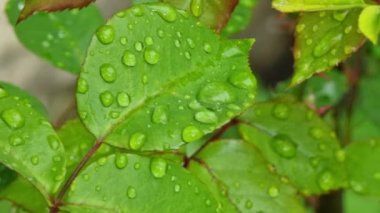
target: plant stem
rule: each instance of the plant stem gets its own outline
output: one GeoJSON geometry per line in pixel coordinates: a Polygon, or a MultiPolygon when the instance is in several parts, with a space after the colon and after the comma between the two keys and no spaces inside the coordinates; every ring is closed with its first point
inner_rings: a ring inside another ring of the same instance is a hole
{"type": "Polygon", "coordinates": [[[63,186],[54,200],[53,205],[50,209],[50,213],[58,213],[59,209],[59,208],[62,204],[62,201],[66,193],[73,182],[79,174],[80,172],[86,164],[90,159],[96,152],[99,149],[103,142],[102,138],[101,140],[97,140],[95,144],[93,146],[86,154],[82,159],[70,176],[66,181],[63,186]]]}

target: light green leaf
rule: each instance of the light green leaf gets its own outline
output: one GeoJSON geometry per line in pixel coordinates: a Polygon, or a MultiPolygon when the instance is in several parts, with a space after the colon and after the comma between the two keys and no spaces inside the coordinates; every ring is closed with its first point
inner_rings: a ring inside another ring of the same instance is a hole
{"type": "Polygon", "coordinates": [[[380,31],[380,6],[369,6],[364,9],[360,15],[359,20],[359,27],[362,33],[374,43],[377,44],[380,31]]]}
{"type": "Polygon", "coordinates": [[[6,90],[10,95],[20,97],[20,98],[28,100],[32,107],[42,115],[44,115],[47,119],[48,117],[48,112],[46,108],[38,99],[27,92],[11,84],[4,82],[0,81],[0,88],[2,88],[6,90]]]}
{"type": "Polygon", "coordinates": [[[137,150],[158,150],[176,148],[185,143],[195,141],[226,123],[233,117],[237,115],[250,105],[255,95],[256,81],[248,65],[247,54],[252,44],[252,40],[229,41],[219,37],[210,30],[197,25],[194,19],[182,11],[177,11],[172,7],[166,4],[148,4],[135,6],[125,11],[120,12],[107,23],[99,29],[90,46],[88,55],[78,82],[77,95],[79,113],[84,123],[97,138],[115,146],[137,150]]]}
{"type": "Polygon", "coordinates": [[[251,21],[253,13],[254,8],[257,2],[257,0],[240,0],[236,7],[235,8],[227,24],[222,31],[222,35],[227,36],[229,36],[233,34],[241,31],[248,27],[251,21]]]}
{"type": "Polygon", "coordinates": [[[4,189],[0,190],[0,199],[4,199],[10,201],[21,209],[22,209],[28,212],[41,213],[48,212],[48,205],[44,198],[36,188],[30,183],[24,179],[19,177],[4,189]]]}
{"type": "Polygon", "coordinates": [[[275,8],[283,12],[290,12],[311,11],[315,11],[334,10],[349,9],[359,7],[364,7],[366,6],[368,1],[364,0],[274,0],[272,4],[274,8],[275,8]]]}
{"type": "Polygon", "coordinates": [[[64,149],[54,130],[44,117],[31,108],[31,104],[26,100],[15,96],[11,96],[4,90],[0,88],[0,148],[3,152],[0,152],[0,162],[4,164],[8,167],[17,172],[29,180],[43,193],[46,198],[55,193],[63,180],[65,173],[65,168],[64,149]]]}
{"type": "Polygon", "coordinates": [[[237,208],[239,212],[290,212],[294,213],[301,212],[305,212],[300,199],[296,194],[296,190],[282,181],[288,182],[285,178],[281,180],[276,174],[269,170],[268,164],[262,157],[261,153],[251,144],[236,140],[215,141],[207,146],[196,158],[197,160],[191,162],[190,167],[191,171],[199,176],[212,190],[215,195],[227,200],[237,208]],[[208,171],[209,177],[203,174],[208,171]]]}
{"type": "Polygon", "coordinates": [[[358,18],[361,11],[360,9],[353,9],[351,10],[342,10],[330,12],[322,11],[324,12],[305,13],[300,15],[296,28],[296,41],[294,54],[295,60],[295,73],[292,80],[292,84],[295,85],[300,83],[309,78],[314,74],[330,70],[332,68],[345,59],[358,49],[360,45],[364,43],[364,38],[358,29],[358,18]]]}
{"type": "Polygon", "coordinates": [[[351,191],[345,191],[343,196],[344,210],[345,213],[359,213],[357,212],[364,213],[373,213],[380,212],[380,200],[372,197],[363,196],[351,191]]]}
{"type": "Polygon", "coordinates": [[[129,154],[121,154],[119,155],[111,155],[105,160],[101,162],[91,164],[85,169],[81,173],[75,181],[71,191],[66,198],[67,205],[62,207],[62,210],[66,210],[73,213],[87,210],[91,212],[97,211],[104,212],[165,212],[214,212],[218,205],[216,201],[209,192],[204,184],[194,177],[181,166],[157,157],[153,158],[145,157],[129,154]]]}
{"type": "Polygon", "coordinates": [[[359,142],[351,143],[347,148],[347,166],[350,183],[351,188],[356,192],[360,194],[375,196],[380,197],[380,169],[378,163],[380,160],[380,140],[370,140],[365,142],[359,142]]]}
{"type": "Polygon", "coordinates": [[[345,184],[346,178],[346,174],[344,168],[344,154],[334,133],[327,124],[304,105],[294,103],[278,101],[257,104],[240,117],[244,124],[240,125],[240,130],[244,139],[258,147],[265,157],[273,166],[276,171],[281,175],[288,177],[291,183],[301,191],[305,195],[326,193],[331,190],[340,188],[345,184]]]}
{"type": "Polygon", "coordinates": [[[84,59],[85,53],[91,38],[97,27],[101,25],[104,21],[98,9],[94,6],[90,6],[81,10],[73,10],[47,14],[42,12],[36,14],[24,21],[16,25],[17,18],[24,4],[24,0],[9,0],[6,7],[6,11],[9,21],[13,26],[17,36],[20,41],[25,47],[41,57],[45,59],[57,67],[75,73],[79,73],[81,65],[84,59]]]}

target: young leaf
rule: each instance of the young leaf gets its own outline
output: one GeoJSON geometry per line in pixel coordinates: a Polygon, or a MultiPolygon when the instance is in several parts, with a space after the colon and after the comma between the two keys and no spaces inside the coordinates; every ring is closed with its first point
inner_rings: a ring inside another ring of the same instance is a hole
{"type": "Polygon", "coordinates": [[[275,8],[283,12],[290,12],[311,11],[315,11],[334,10],[349,9],[359,7],[363,7],[367,5],[368,0],[274,0],[272,4],[274,8],[275,8]]]}
{"type": "Polygon", "coordinates": [[[210,187],[215,189],[211,190],[216,194],[232,203],[238,210],[238,212],[293,212],[291,213],[305,212],[304,208],[296,194],[296,191],[289,185],[281,181],[279,177],[271,171],[269,169],[266,162],[256,148],[250,144],[241,141],[233,140],[226,140],[214,142],[207,146],[196,158],[197,160],[191,162],[190,166],[190,170],[201,178],[210,187]],[[209,177],[201,174],[208,170],[209,177]]]}
{"type": "Polygon", "coordinates": [[[378,164],[380,157],[380,140],[370,140],[365,142],[357,142],[350,144],[347,148],[347,166],[350,183],[352,189],[356,192],[360,194],[375,196],[380,197],[380,170],[378,164]]]}
{"type": "Polygon", "coordinates": [[[353,9],[351,10],[343,10],[331,12],[327,11],[301,14],[296,27],[296,42],[294,54],[295,60],[295,73],[292,80],[293,85],[298,84],[311,77],[313,74],[327,71],[349,56],[358,49],[359,46],[364,43],[364,38],[358,29],[358,18],[361,11],[360,9],[353,9]]]}
{"type": "Polygon", "coordinates": [[[226,37],[243,30],[249,25],[252,18],[253,12],[253,10],[257,2],[257,0],[240,0],[236,7],[235,8],[227,24],[222,31],[222,34],[226,37]]]}
{"type": "Polygon", "coordinates": [[[240,130],[245,140],[257,146],[269,162],[273,165],[275,170],[281,175],[288,177],[291,183],[299,189],[305,195],[324,193],[343,186],[346,176],[344,168],[344,153],[341,149],[334,133],[314,112],[306,108],[304,105],[285,102],[277,101],[257,104],[240,117],[245,124],[240,124],[240,130]]]}
{"type": "Polygon", "coordinates": [[[0,199],[8,200],[20,208],[29,212],[39,213],[43,213],[48,212],[48,206],[44,198],[37,189],[26,180],[20,177],[19,177],[4,189],[0,190],[0,199]]]}
{"type": "Polygon", "coordinates": [[[364,9],[360,15],[359,20],[359,27],[362,33],[374,43],[377,44],[380,31],[380,6],[369,6],[364,9]]]}
{"type": "Polygon", "coordinates": [[[172,163],[161,158],[152,158],[129,154],[122,154],[118,155],[112,155],[88,166],[75,181],[71,191],[69,192],[62,210],[66,210],[73,213],[87,210],[91,212],[176,212],[180,209],[183,212],[214,212],[218,205],[216,201],[209,192],[205,185],[180,166],[172,163]]]}
{"type": "Polygon", "coordinates": [[[54,130],[44,117],[31,108],[31,104],[26,100],[15,96],[11,96],[4,90],[0,88],[0,148],[3,152],[0,152],[0,162],[5,164],[8,167],[17,172],[29,180],[43,193],[46,198],[55,193],[63,180],[65,173],[65,168],[64,150],[54,130]]]}
{"type": "Polygon", "coordinates": [[[20,5],[23,6],[23,0],[9,0],[6,8],[6,12],[9,20],[13,26],[17,36],[20,41],[25,47],[41,57],[45,59],[57,67],[75,73],[79,73],[81,65],[84,59],[85,53],[91,38],[97,27],[101,25],[104,21],[99,11],[95,6],[91,6],[82,10],[65,11],[57,13],[38,13],[21,23],[16,24],[18,14],[20,13],[20,5]]]}
{"type": "Polygon", "coordinates": [[[256,82],[248,65],[247,54],[252,44],[252,40],[227,41],[221,38],[208,29],[198,26],[194,18],[181,11],[177,11],[168,4],[157,4],[137,5],[125,11],[120,12],[105,25],[99,28],[89,48],[89,54],[84,64],[82,72],[78,81],[77,94],[78,109],[84,123],[97,138],[114,146],[137,150],[141,149],[146,150],[175,148],[182,144],[200,139],[204,134],[209,133],[221,126],[249,106],[255,95],[256,82]]]}
{"type": "Polygon", "coordinates": [[[47,12],[63,10],[67,9],[80,8],[87,6],[89,4],[95,0],[25,0],[25,5],[22,10],[18,17],[18,22],[23,20],[34,13],[34,12],[41,11],[47,11],[47,12]]]}

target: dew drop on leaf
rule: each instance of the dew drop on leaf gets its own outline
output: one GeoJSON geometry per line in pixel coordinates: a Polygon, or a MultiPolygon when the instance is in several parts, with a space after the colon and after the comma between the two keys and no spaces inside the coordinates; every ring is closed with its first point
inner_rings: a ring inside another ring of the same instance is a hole
{"type": "Polygon", "coordinates": [[[174,191],[176,192],[180,192],[181,188],[182,187],[178,184],[175,184],[174,187],[174,191]]]}
{"type": "Polygon", "coordinates": [[[212,104],[219,103],[229,103],[233,102],[235,98],[234,95],[230,89],[226,84],[222,83],[210,83],[201,89],[198,95],[199,100],[204,103],[212,104]]]}
{"type": "Polygon", "coordinates": [[[109,44],[113,42],[115,37],[115,31],[113,27],[109,25],[106,25],[102,26],[97,30],[96,35],[99,41],[103,44],[109,44]]]}
{"type": "Polygon", "coordinates": [[[136,51],[140,52],[140,50],[141,52],[143,48],[143,44],[140,42],[136,42],[134,45],[136,51]]]}
{"type": "Polygon", "coordinates": [[[101,102],[104,107],[108,107],[112,105],[114,102],[114,97],[110,91],[106,91],[102,93],[101,93],[99,97],[101,102]]]}
{"type": "Polygon", "coordinates": [[[344,21],[347,16],[349,12],[349,10],[335,10],[333,13],[333,18],[338,21],[340,22],[344,21]]]}
{"type": "Polygon", "coordinates": [[[310,136],[315,139],[319,140],[320,139],[324,136],[324,133],[322,129],[318,127],[314,127],[310,129],[309,132],[310,136]]]}
{"type": "Polygon", "coordinates": [[[124,65],[131,67],[135,66],[137,62],[136,57],[134,54],[129,51],[125,51],[122,58],[122,61],[124,65]]]}
{"type": "Polygon", "coordinates": [[[267,192],[270,197],[274,198],[278,196],[279,194],[279,189],[277,187],[273,186],[271,186],[270,188],[269,186],[268,192],[267,192]]]}
{"type": "Polygon", "coordinates": [[[1,119],[4,121],[7,126],[13,129],[18,129],[24,126],[25,124],[25,120],[23,116],[18,110],[14,109],[10,109],[3,111],[1,115],[1,119]]]}
{"type": "Polygon", "coordinates": [[[289,136],[281,134],[277,134],[279,135],[274,136],[271,141],[271,146],[275,153],[284,158],[288,158],[288,159],[292,158],[296,155],[297,147],[296,145],[289,136]]]}
{"type": "Polygon", "coordinates": [[[273,107],[272,114],[274,117],[280,120],[284,120],[288,119],[290,112],[290,108],[285,104],[279,103],[281,104],[277,104],[273,107]]]}
{"type": "Polygon", "coordinates": [[[31,163],[34,165],[38,165],[39,163],[39,157],[35,155],[31,157],[31,163]]]}
{"type": "Polygon", "coordinates": [[[133,7],[132,6],[131,10],[134,15],[138,17],[140,17],[144,15],[144,11],[142,7],[138,5],[133,7]]]}
{"type": "Polygon", "coordinates": [[[88,84],[86,80],[81,78],[78,80],[77,89],[78,93],[85,94],[88,90],[88,84]]]}
{"type": "Polygon", "coordinates": [[[157,12],[162,19],[167,22],[173,22],[177,19],[177,15],[176,10],[171,6],[162,4],[160,5],[155,5],[150,7],[154,10],[153,11],[157,12]]]}
{"type": "Polygon", "coordinates": [[[244,205],[246,209],[252,209],[253,205],[252,201],[248,200],[244,203],[246,204],[244,205]]]}
{"type": "Polygon", "coordinates": [[[165,159],[161,158],[152,158],[150,164],[150,170],[153,176],[157,178],[161,178],[165,176],[167,171],[167,166],[168,168],[167,161],[165,159]]]}
{"type": "Polygon", "coordinates": [[[25,143],[24,139],[18,136],[14,135],[10,137],[9,140],[10,145],[15,146],[23,145],[25,143]]]}
{"type": "Polygon", "coordinates": [[[194,126],[189,126],[185,128],[184,128],[182,132],[182,137],[185,142],[193,142],[197,140],[198,140],[204,136],[203,132],[196,127],[194,126]]]}
{"type": "Polygon", "coordinates": [[[149,36],[145,38],[145,44],[149,46],[149,45],[153,45],[154,43],[153,38],[149,36]]]}
{"type": "Polygon", "coordinates": [[[52,150],[58,150],[60,142],[59,141],[57,137],[53,135],[49,135],[48,137],[47,135],[47,140],[49,145],[52,150]]]}
{"type": "Polygon", "coordinates": [[[107,63],[100,66],[100,74],[103,80],[108,83],[111,83],[115,81],[117,77],[117,74],[115,69],[113,65],[107,63]]]}
{"type": "Polygon", "coordinates": [[[330,188],[334,186],[334,178],[330,171],[324,171],[319,175],[318,180],[318,184],[322,190],[326,191],[332,189],[330,188]]]}
{"type": "Polygon", "coordinates": [[[203,0],[192,0],[191,3],[191,11],[194,16],[197,17],[201,16],[203,12],[203,0]]]}
{"type": "Polygon", "coordinates": [[[247,89],[251,89],[256,87],[256,82],[248,73],[244,72],[242,72],[235,74],[231,75],[229,79],[230,83],[238,88],[247,89]]]}
{"type": "Polygon", "coordinates": [[[123,154],[117,154],[115,160],[115,164],[116,168],[120,169],[124,169],[127,165],[128,164],[128,160],[127,155],[123,154]]]}
{"type": "Polygon", "coordinates": [[[203,47],[203,48],[206,53],[211,53],[212,52],[212,48],[210,44],[209,43],[205,43],[203,47]]]}
{"type": "Polygon", "coordinates": [[[118,93],[117,98],[117,102],[120,107],[128,107],[130,103],[130,97],[127,93],[123,92],[119,92],[121,93],[118,93]]]}
{"type": "Polygon", "coordinates": [[[218,117],[217,117],[216,113],[213,112],[208,110],[204,110],[204,111],[197,112],[195,115],[195,119],[200,122],[203,123],[209,124],[216,123],[218,121],[218,117]]]}
{"type": "Polygon", "coordinates": [[[131,199],[133,199],[137,196],[136,189],[133,187],[129,186],[127,190],[127,197],[131,199]]]}
{"type": "Polygon", "coordinates": [[[148,50],[145,50],[144,54],[144,58],[147,63],[152,65],[157,64],[160,58],[160,56],[156,51],[151,49],[146,49],[148,50]]]}
{"type": "Polygon", "coordinates": [[[145,134],[138,132],[136,133],[134,133],[131,137],[129,141],[129,147],[133,150],[137,150],[141,149],[141,148],[144,144],[146,140],[146,138],[145,134]]]}
{"type": "Polygon", "coordinates": [[[152,115],[152,119],[153,123],[160,124],[167,124],[168,120],[168,117],[166,108],[163,106],[156,106],[154,110],[152,115]]]}

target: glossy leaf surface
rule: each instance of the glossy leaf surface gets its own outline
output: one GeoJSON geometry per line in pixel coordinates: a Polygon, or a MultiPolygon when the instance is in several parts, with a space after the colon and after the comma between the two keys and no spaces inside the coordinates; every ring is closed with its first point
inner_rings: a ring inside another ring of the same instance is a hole
{"type": "Polygon", "coordinates": [[[367,5],[368,0],[313,0],[274,0],[273,2],[273,6],[277,9],[284,12],[288,12],[311,11],[332,10],[351,9],[349,8],[363,7],[367,5]]]}
{"type": "Polygon", "coordinates": [[[360,15],[359,20],[359,27],[362,33],[374,43],[377,44],[380,31],[380,6],[369,6],[364,9],[360,15]]]}

